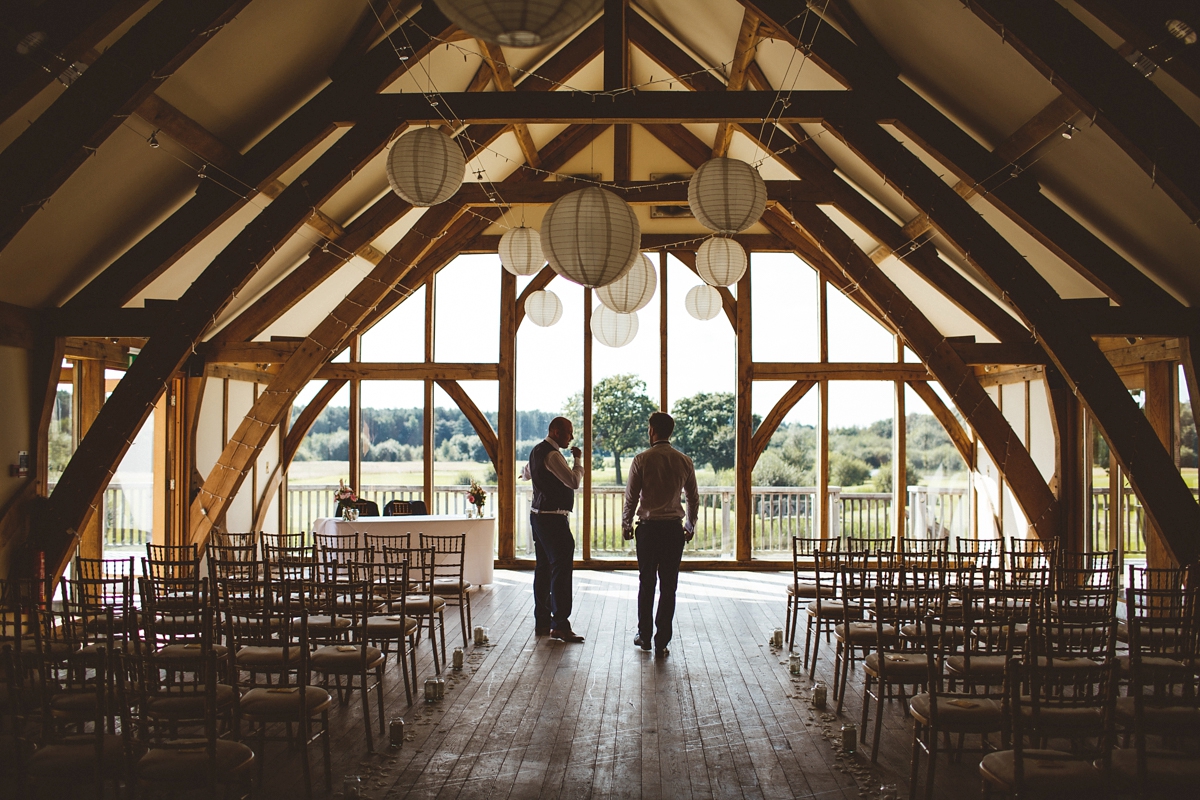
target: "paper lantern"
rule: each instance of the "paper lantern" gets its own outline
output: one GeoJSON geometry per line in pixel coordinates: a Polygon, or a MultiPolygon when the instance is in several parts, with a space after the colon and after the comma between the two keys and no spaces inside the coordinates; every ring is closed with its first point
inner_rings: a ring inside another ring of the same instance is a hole
{"type": "Polygon", "coordinates": [[[388,154],[387,175],[392,189],[405,200],[415,206],[432,206],[445,201],[459,189],[465,176],[465,158],[459,145],[439,128],[424,127],[408,131],[396,140],[388,154]]]}
{"type": "Polygon", "coordinates": [[[697,220],[706,227],[723,234],[731,234],[743,231],[759,220],[764,212],[767,195],[765,184],[756,168],[740,160],[722,157],[706,161],[693,175],[689,183],[688,198],[690,209],[697,220]]]}
{"type": "Polygon", "coordinates": [[[436,0],[436,5],[449,19],[474,36],[502,46],[531,47],[551,44],[559,41],[577,30],[601,9],[604,0],[436,0]]]}
{"type": "Polygon", "coordinates": [[[632,313],[646,306],[654,295],[657,281],[657,274],[651,261],[645,254],[639,253],[632,268],[625,276],[608,285],[596,290],[597,298],[608,308],[619,313],[632,313]]]}
{"type": "Polygon", "coordinates": [[[721,237],[713,237],[704,242],[699,248],[696,254],[696,268],[701,278],[710,286],[728,286],[737,282],[745,273],[748,263],[746,252],[735,240],[721,237]]]}
{"type": "Polygon", "coordinates": [[[549,327],[557,323],[561,318],[563,311],[562,303],[556,294],[548,290],[540,290],[530,294],[525,301],[525,311],[531,322],[540,327],[549,327]]]}
{"type": "Polygon", "coordinates": [[[634,211],[624,200],[612,193],[597,187],[589,187],[563,196],[552,204],[543,219],[541,230],[541,247],[550,265],[559,274],[586,287],[597,288],[610,284],[624,276],[631,269],[640,249],[640,227],[634,211]]]}
{"type": "Polygon", "coordinates": [[[721,312],[723,305],[720,293],[713,287],[706,284],[702,284],[692,288],[685,296],[685,307],[689,315],[698,320],[705,321],[713,319],[721,312]]]}
{"type": "Polygon", "coordinates": [[[618,313],[601,304],[597,304],[593,310],[590,323],[592,334],[600,343],[613,348],[620,348],[630,343],[636,336],[638,329],[638,318],[636,313],[618,313]]]}
{"type": "Polygon", "coordinates": [[[522,226],[508,230],[501,238],[498,248],[499,257],[504,268],[510,273],[520,276],[529,276],[538,273],[546,263],[540,243],[540,234],[536,230],[522,226]]]}

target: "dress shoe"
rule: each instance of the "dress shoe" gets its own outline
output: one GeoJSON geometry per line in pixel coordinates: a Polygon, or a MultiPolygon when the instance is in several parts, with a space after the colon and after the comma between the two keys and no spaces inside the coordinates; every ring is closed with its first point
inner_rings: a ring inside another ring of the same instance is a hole
{"type": "Polygon", "coordinates": [[[651,648],[650,640],[639,635],[634,640],[635,646],[640,647],[644,651],[649,651],[651,648]]]}
{"type": "Polygon", "coordinates": [[[549,632],[550,637],[556,639],[569,643],[580,643],[584,642],[584,637],[575,633],[571,629],[561,630],[554,629],[549,632]]]}
{"type": "Polygon", "coordinates": [[[669,654],[669,648],[665,647],[659,647],[655,649],[655,658],[666,658],[669,654]]]}

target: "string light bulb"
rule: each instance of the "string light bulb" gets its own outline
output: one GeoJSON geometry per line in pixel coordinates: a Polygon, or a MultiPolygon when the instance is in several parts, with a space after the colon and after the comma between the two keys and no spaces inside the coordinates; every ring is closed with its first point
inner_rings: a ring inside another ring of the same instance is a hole
{"type": "Polygon", "coordinates": [[[160,147],[160,143],[157,137],[158,130],[154,130],[150,135],[147,141],[150,147],[156,149],[160,147]]]}

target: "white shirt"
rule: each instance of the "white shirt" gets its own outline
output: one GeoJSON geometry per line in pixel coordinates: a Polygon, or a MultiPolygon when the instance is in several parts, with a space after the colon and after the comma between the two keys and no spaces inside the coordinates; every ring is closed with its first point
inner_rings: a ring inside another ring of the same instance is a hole
{"type": "MultiPolygon", "coordinates": [[[[575,456],[574,461],[574,468],[568,467],[565,457],[561,454],[561,449],[558,444],[548,437],[544,441],[551,444],[553,448],[546,456],[545,463],[547,470],[573,490],[578,489],[582,481],[583,471],[581,456],[575,456]]],[[[530,480],[531,476],[529,464],[525,463],[520,475],[521,480],[530,480]]]]}

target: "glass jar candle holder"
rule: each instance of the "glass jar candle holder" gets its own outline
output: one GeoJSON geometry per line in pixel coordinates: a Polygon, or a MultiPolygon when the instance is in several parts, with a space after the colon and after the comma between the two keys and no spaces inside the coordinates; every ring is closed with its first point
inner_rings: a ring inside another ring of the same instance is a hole
{"type": "Polygon", "coordinates": [[[813,684],[811,692],[811,703],[814,708],[820,710],[825,710],[827,703],[827,687],[825,683],[819,681],[813,684]]]}
{"type": "Polygon", "coordinates": [[[462,670],[464,665],[464,654],[461,647],[456,647],[453,652],[452,657],[452,668],[457,671],[462,670]]]}
{"type": "Polygon", "coordinates": [[[405,733],[405,722],[403,718],[392,718],[389,723],[389,747],[392,749],[399,749],[403,744],[405,733]]]}
{"type": "Polygon", "coordinates": [[[856,752],[858,736],[857,726],[852,723],[847,723],[841,727],[841,742],[842,752],[848,755],[852,755],[856,752]]]}

